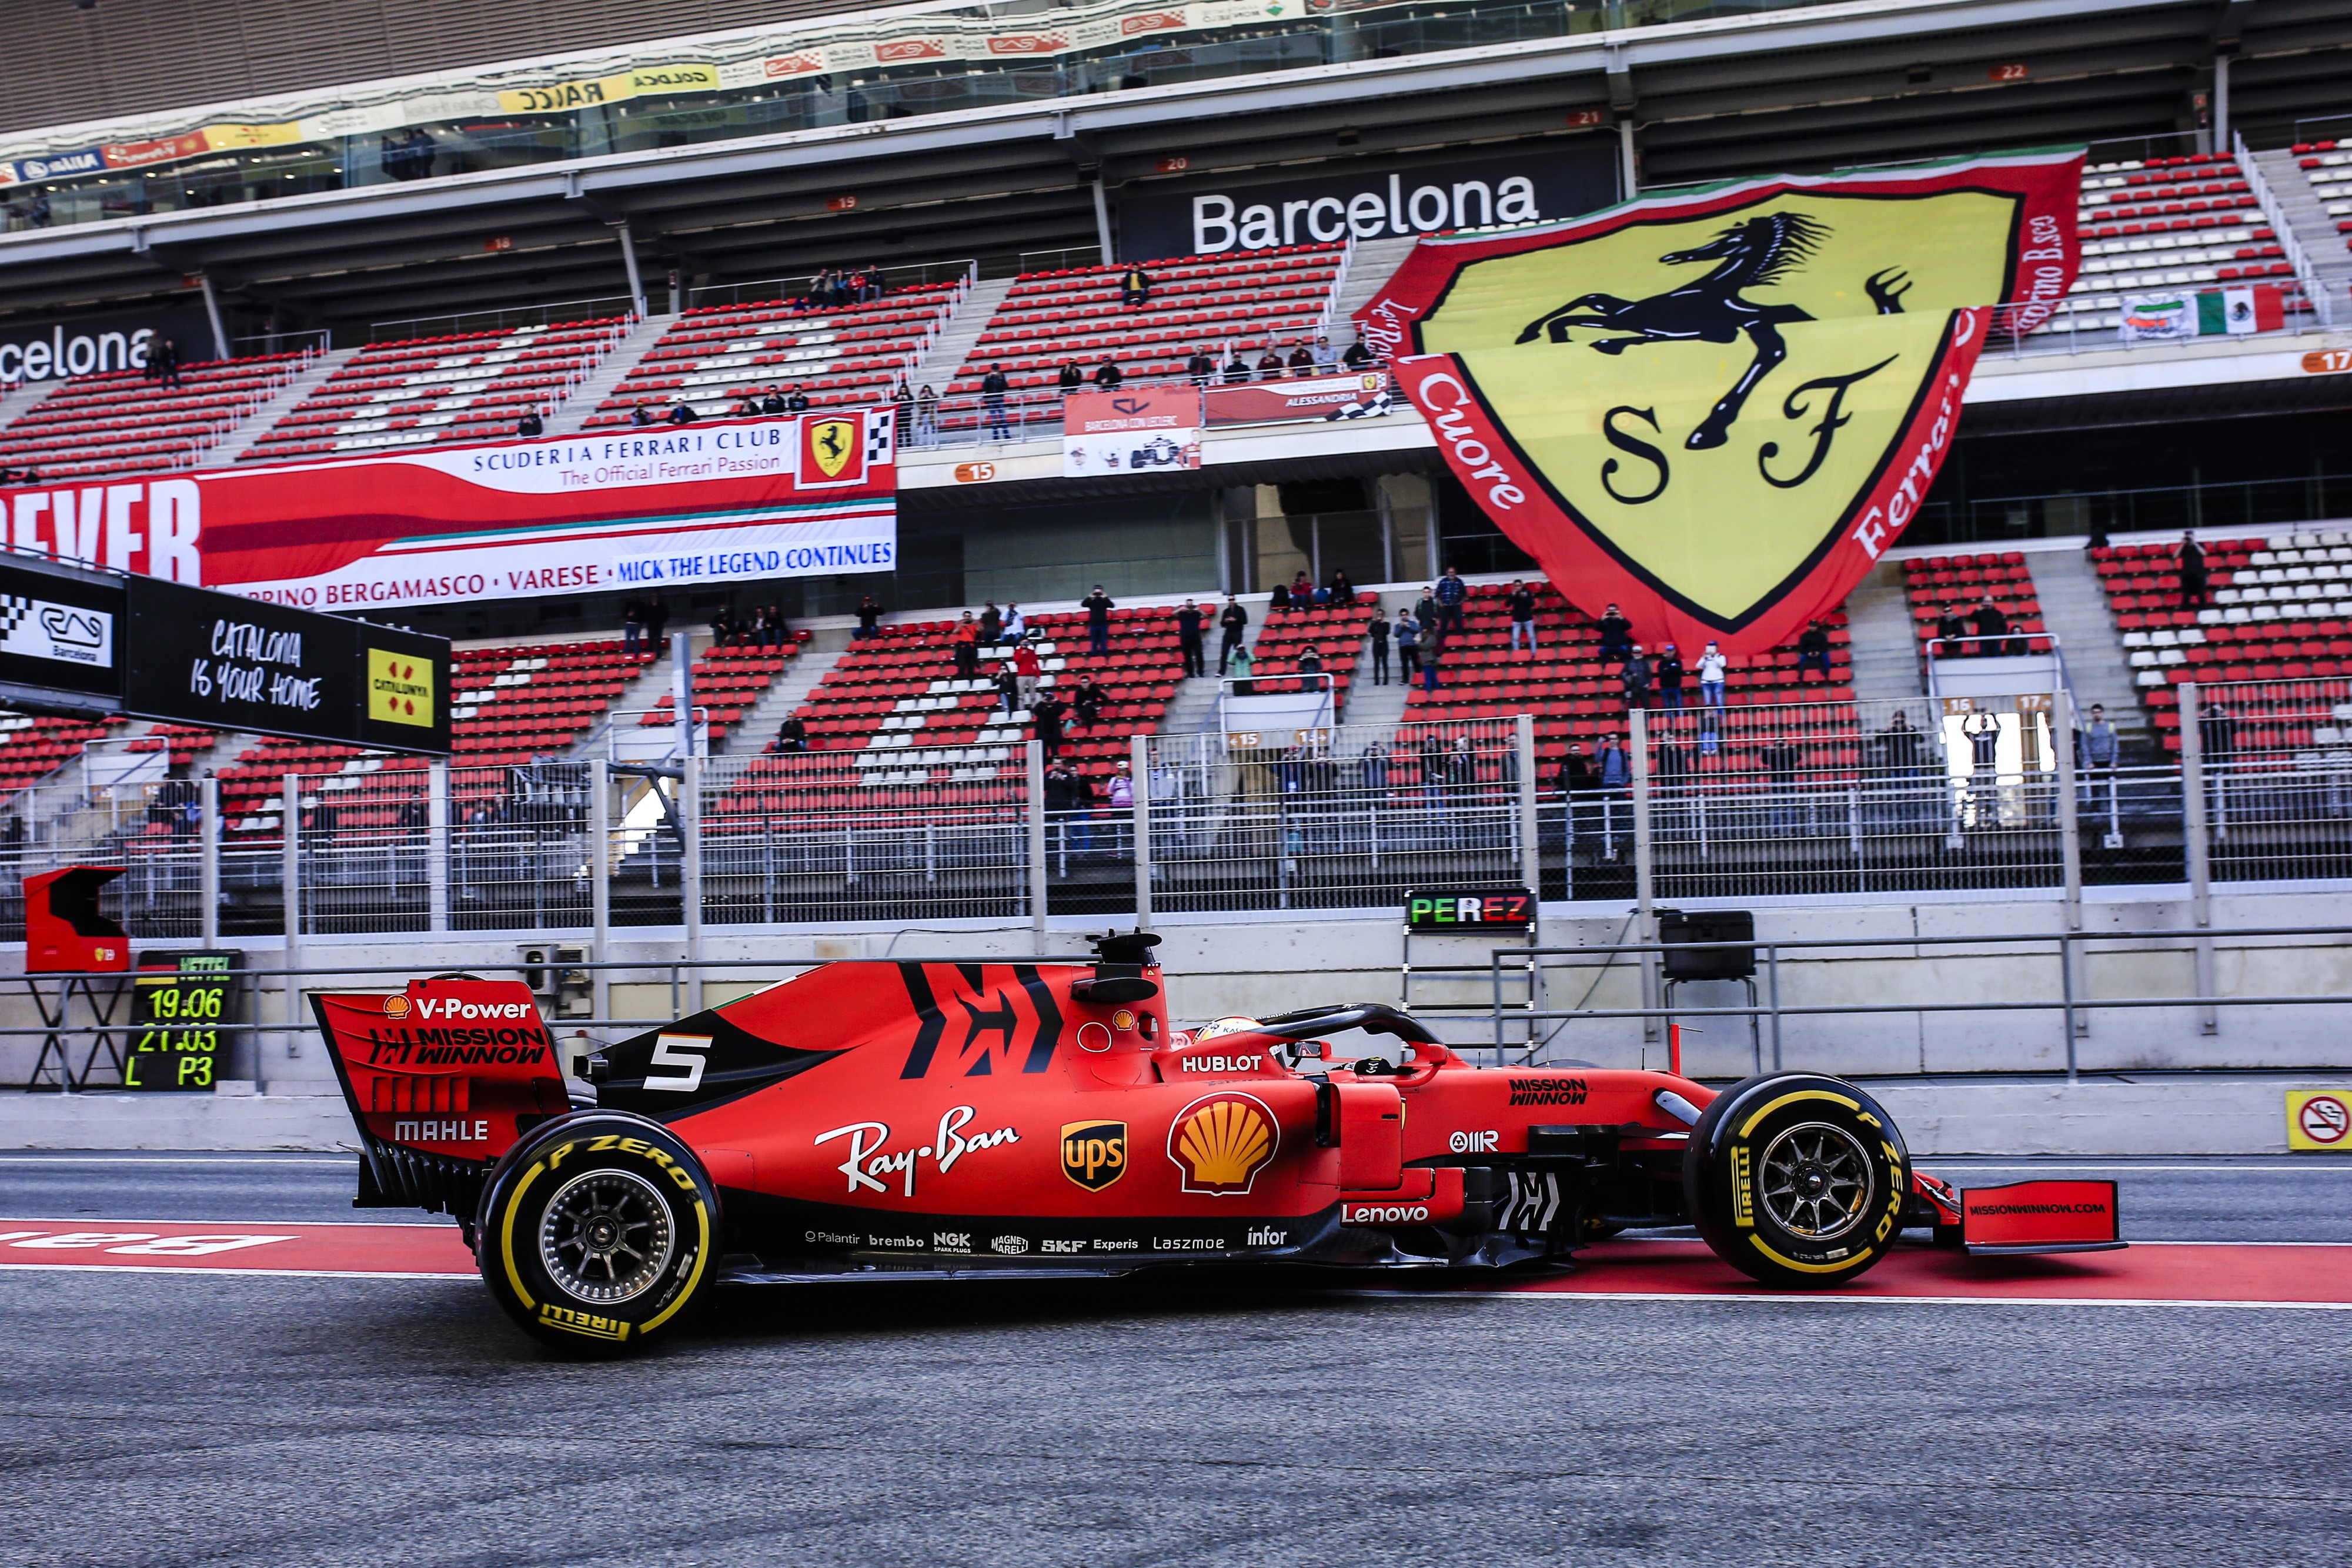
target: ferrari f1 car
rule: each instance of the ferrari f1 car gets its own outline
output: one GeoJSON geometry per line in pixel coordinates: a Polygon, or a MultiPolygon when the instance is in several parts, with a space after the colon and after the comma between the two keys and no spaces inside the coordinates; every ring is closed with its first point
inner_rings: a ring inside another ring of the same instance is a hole
{"type": "Polygon", "coordinates": [[[1038,1279],[1268,1264],[1463,1270],[1563,1265],[1580,1246],[1625,1228],[1693,1224],[1722,1260],[1767,1285],[1806,1288],[1853,1281],[1916,1226],[1980,1251],[2118,1247],[2112,1183],[2042,1183],[1967,1195],[1915,1170],[1892,1118],[1859,1087],[1819,1073],[1769,1073],[1719,1091],[1671,1073],[1583,1066],[1474,1067],[1407,1013],[1381,1005],[1339,1006],[1180,1031],[1170,1025],[1151,934],[1098,938],[1093,960],[836,962],[599,1051],[568,1080],[531,992],[520,982],[448,977],[413,981],[398,994],[320,995],[313,1003],[364,1145],[357,1206],[417,1206],[457,1216],[496,1300],[530,1334],[579,1351],[616,1353],[670,1329],[715,1285],[988,1276],[1038,1279]],[[1395,1041],[1391,1055],[1331,1060],[1328,1039],[1356,1030],[1395,1041]]]}

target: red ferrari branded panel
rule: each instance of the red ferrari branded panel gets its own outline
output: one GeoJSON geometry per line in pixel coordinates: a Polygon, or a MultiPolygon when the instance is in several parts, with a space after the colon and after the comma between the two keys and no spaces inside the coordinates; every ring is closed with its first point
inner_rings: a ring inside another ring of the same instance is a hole
{"type": "Polygon", "coordinates": [[[2111,1181],[2043,1180],[1964,1191],[1961,1196],[1962,1239],[1971,1252],[2030,1252],[2120,1249],[2116,1184],[2111,1181]]]}

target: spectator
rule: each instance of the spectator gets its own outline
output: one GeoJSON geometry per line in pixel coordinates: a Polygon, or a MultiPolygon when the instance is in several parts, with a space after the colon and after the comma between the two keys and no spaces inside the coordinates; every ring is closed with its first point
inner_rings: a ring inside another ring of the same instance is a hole
{"type": "Polygon", "coordinates": [[[1434,595],[1438,608],[1438,622],[1432,632],[1433,640],[1441,643],[1452,635],[1465,631],[1464,618],[1467,587],[1454,566],[1448,565],[1434,588],[1434,595]]]}
{"type": "Polygon", "coordinates": [[[1290,375],[1294,378],[1310,378],[1315,372],[1314,354],[1302,338],[1295,345],[1286,362],[1290,375]]]}
{"type": "Polygon", "coordinates": [[[1715,641],[1706,643],[1697,667],[1700,698],[1704,706],[1719,716],[1724,711],[1727,662],[1715,641]]]}
{"type": "Polygon", "coordinates": [[[962,612],[960,621],[951,632],[951,646],[958,678],[967,680],[977,678],[979,626],[973,613],[967,610],[962,612]]]}
{"type": "Polygon", "coordinates": [[[1006,420],[1005,402],[1009,383],[1001,363],[992,363],[981,382],[982,399],[985,413],[985,423],[992,440],[1009,440],[1013,438],[1006,420]]]}
{"type": "Polygon", "coordinates": [[[1297,668],[1301,674],[1318,674],[1324,673],[1324,661],[1318,645],[1309,644],[1298,658],[1297,668]]]}
{"type": "Polygon", "coordinates": [[[1205,616],[1189,597],[1176,613],[1184,675],[1188,678],[1205,676],[1205,662],[1202,634],[1205,616]]]}
{"type": "Polygon", "coordinates": [[[1621,671],[1624,705],[1627,711],[1649,706],[1653,692],[1654,670],[1641,645],[1633,643],[1621,671]]]}
{"type": "Polygon", "coordinates": [[[1311,351],[1312,361],[1317,374],[1334,374],[1339,367],[1339,352],[1330,347],[1328,335],[1318,334],[1315,346],[1311,351]]]}
{"type": "Polygon", "coordinates": [[[1312,580],[1307,570],[1302,568],[1295,575],[1289,586],[1289,598],[1292,608],[1304,609],[1308,607],[1316,601],[1316,594],[1312,580]]]}
{"type": "Polygon", "coordinates": [[[642,603],[633,595],[624,601],[621,611],[624,648],[625,655],[633,657],[639,653],[642,645],[644,612],[642,603]]]}
{"type": "Polygon", "coordinates": [[[1424,643],[1421,652],[1421,664],[1424,691],[1433,692],[1439,688],[1439,661],[1442,650],[1437,643],[1431,641],[1424,643]]]}
{"type": "Polygon", "coordinates": [[[1433,585],[1424,588],[1423,596],[1413,608],[1413,618],[1421,628],[1424,643],[1433,640],[1433,630],[1438,618],[1438,610],[1433,585]]]}
{"type": "Polygon", "coordinates": [[[1075,360],[1065,360],[1057,373],[1057,390],[1066,396],[1084,389],[1086,375],[1075,360]]]}
{"type": "Polygon", "coordinates": [[[785,400],[786,413],[798,413],[807,412],[811,407],[811,401],[803,384],[795,383],[785,400]]]}
{"type": "Polygon", "coordinates": [[[1200,388],[1207,387],[1216,373],[1216,362],[1204,348],[1196,348],[1186,362],[1186,373],[1192,384],[1200,388]]]}
{"type": "Polygon", "coordinates": [[[1341,357],[1343,365],[1349,371],[1360,371],[1373,361],[1373,355],[1362,340],[1360,332],[1341,357]]]}
{"type": "Polygon", "coordinates": [[[766,609],[761,619],[762,646],[782,648],[791,641],[791,632],[786,619],[781,611],[780,605],[772,602],[766,609]]]}
{"type": "Polygon", "coordinates": [[[1049,764],[1043,779],[1047,819],[1060,837],[1062,852],[1084,852],[1085,843],[1080,815],[1085,796],[1082,779],[1048,750],[1049,764]]]}
{"type": "Polygon", "coordinates": [[[1769,821],[1773,831],[1785,831],[1800,824],[1798,773],[1803,763],[1803,750],[1785,736],[1774,736],[1759,754],[1759,761],[1774,799],[1769,821]]]}
{"type": "Polygon", "coordinates": [[[1420,669],[1421,651],[1420,647],[1421,632],[1419,624],[1407,611],[1400,609],[1395,620],[1394,637],[1398,650],[1401,683],[1409,688],[1420,669]]]}
{"type": "Polygon", "coordinates": [[[938,420],[939,396],[931,386],[925,383],[918,395],[916,406],[916,440],[919,446],[929,447],[935,445],[938,438],[938,420]]]}
{"type": "Polygon", "coordinates": [[[1002,707],[1008,717],[1027,706],[1027,700],[1023,689],[1024,683],[1021,680],[1016,664],[1010,660],[1000,664],[995,682],[1002,707]]]}
{"type": "Polygon", "coordinates": [[[1129,309],[1140,308],[1149,304],[1152,280],[1141,267],[1131,265],[1123,274],[1120,282],[1120,292],[1123,304],[1129,309]]]}
{"type": "Polygon", "coordinates": [[[1679,711],[1683,706],[1682,689],[1686,672],[1675,644],[1669,643],[1664,646],[1653,667],[1663,708],[1679,711]]]}
{"type": "Polygon", "coordinates": [[[163,387],[175,389],[182,385],[180,373],[182,360],[181,352],[175,340],[167,336],[150,351],[149,367],[163,387]]]}
{"type": "MultiPolygon", "coordinates": [[[[1034,645],[1024,643],[1016,648],[1009,663],[1016,685],[1015,694],[1019,707],[1025,709],[1034,706],[1043,673],[1042,660],[1034,645]]],[[[1008,700],[1008,710],[1014,705],[1008,700]]]]}
{"type": "Polygon", "coordinates": [[[714,646],[724,647],[732,645],[734,639],[734,627],[731,611],[723,609],[713,616],[711,623],[712,643],[714,646]]]}
{"type": "Polygon", "coordinates": [[[648,427],[657,423],[657,419],[647,404],[641,401],[635,405],[630,414],[630,423],[633,426],[640,428],[648,427]]]}
{"type": "Polygon", "coordinates": [[[1099,655],[1108,652],[1110,610],[1116,607],[1114,601],[1108,596],[1101,584],[1096,584],[1091,594],[1080,601],[1087,615],[1087,627],[1091,653],[1099,655]]]}
{"type": "Polygon", "coordinates": [[[1255,366],[1256,377],[1259,382],[1277,381],[1283,377],[1284,362],[1275,345],[1270,342],[1255,366]]]}
{"type": "Polygon", "coordinates": [[[1533,593],[1522,580],[1513,580],[1507,594],[1507,606],[1511,624],[1511,650],[1518,653],[1523,643],[1529,653],[1538,651],[1535,622],[1536,601],[1533,593]]]}
{"type": "Polygon", "coordinates": [[[853,634],[856,639],[871,639],[877,635],[879,617],[887,612],[874,595],[869,593],[864,596],[856,612],[858,626],[853,634]]]}
{"type": "Polygon", "coordinates": [[[748,393],[729,410],[730,417],[740,418],[756,417],[761,411],[760,399],[756,393],[748,393]]]}
{"type": "Polygon", "coordinates": [[[1602,664],[1622,661],[1629,656],[1631,649],[1631,623],[1622,613],[1618,605],[1612,603],[1606,606],[1605,613],[1599,623],[1600,640],[1597,659],[1602,664]]]}
{"type": "Polygon", "coordinates": [[[1025,639],[1027,632],[1026,620],[1016,602],[1008,601],[1003,620],[1001,641],[1009,645],[1017,644],[1025,639]]]}
{"type": "Polygon", "coordinates": [[[1224,671],[1234,681],[1234,695],[1245,695],[1254,694],[1254,657],[1246,644],[1236,643],[1232,646],[1224,664],[1224,671]]]}
{"type": "Polygon", "coordinates": [[[1029,706],[1034,724],[1034,734],[1047,759],[1056,758],[1064,743],[1063,719],[1069,707],[1049,689],[1045,691],[1029,706]]]}
{"type": "Polygon", "coordinates": [[[1599,775],[1580,742],[1570,741],[1568,745],[1555,785],[1562,794],[1572,799],[1589,794],[1600,787],[1599,775]]]}
{"type": "Polygon", "coordinates": [[[1236,346],[1232,349],[1223,371],[1223,379],[1227,385],[1246,383],[1251,378],[1251,368],[1240,348],[1236,346]]]}
{"type": "Polygon", "coordinates": [[[2184,609],[2209,604],[2210,598],[2205,554],[2191,531],[2185,531],[2179,543],[2172,551],[2177,562],[2179,580],[2180,602],[2184,609]]]}
{"type": "Polygon", "coordinates": [[[781,723],[774,737],[765,749],[771,754],[792,754],[806,751],[806,724],[797,712],[781,723]]]}
{"type": "Polygon", "coordinates": [[[1106,803],[1111,810],[1132,811],[1134,805],[1134,783],[1129,761],[1125,758],[1117,759],[1106,793],[1106,803]]]}
{"type": "Polygon", "coordinates": [[[895,414],[894,432],[900,439],[910,439],[915,427],[914,393],[902,375],[898,381],[892,393],[895,414]]]}
{"type": "Polygon", "coordinates": [[[2209,701],[2201,704],[2198,723],[2201,765],[2209,782],[2209,821],[2217,825],[2226,821],[2227,779],[2233,767],[2239,727],[2232,711],[2223,702],[2209,701]]]}
{"type": "Polygon", "coordinates": [[[1350,580],[1343,570],[1335,569],[1328,581],[1328,603],[1335,606],[1347,606],[1354,604],[1355,593],[1350,580]]]}
{"type": "Polygon", "coordinates": [[[1221,674],[1228,669],[1235,651],[1243,649],[1249,619],[1246,610],[1238,604],[1237,598],[1230,592],[1219,617],[1219,623],[1222,632],[1220,661],[1221,674]]]}
{"type": "Polygon", "coordinates": [[[760,401],[760,411],[763,415],[780,415],[788,412],[781,389],[772,382],[764,391],[760,401]]]}
{"type": "Polygon", "coordinates": [[[2081,731],[2081,756],[2091,799],[2095,802],[2101,780],[2112,780],[2118,761],[2119,739],[2114,727],[2108,721],[2103,705],[2095,704],[2090,706],[2088,720],[2081,731]]]}
{"type": "Polygon", "coordinates": [[[680,426],[696,422],[698,416],[691,405],[682,400],[673,401],[667,417],[667,422],[675,426],[680,426]]]}
{"type": "Polygon", "coordinates": [[[1269,612],[1286,611],[1292,607],[1292,595],[1289,585],[1277,580],[1270,592],[1269,612]]]}
{"type": "Polygon", "coordinates": [[[1101,725],[1104,706],[1110,701],[1110,694],[1092,675],[1088,675],[1073,692],[1070,704],[1078,723],[1091,729],[1101,725]]]}
{"type": "Polygon", "coordinates": [[[1367,627],[1372,656],[1374,685],[1383,686],[1389,684],[1391,623],[1377,612],[1367,627]]]}
{"type": "Polygon", "coordinates": [[[1946,606],[1937,614],[1936,624],[1936,639],[1933,656],[1948,658],[1963,656],[1971,651],[1968,639],[1968,623],[1954,607],[1946,606]]]}
{"type": "Polygon", "coordinates": [[[1962,719],[1961,732],[1969,741],[1971,753],[1969,791],[1973,807],[1973,822],[1978,827],[1996,826],[2000,727],[1997,716],[1990,713],[1975,713],[1962,719]]]}
{"type": "Polygon", "coordinates": [[[660,590],[656,589],[646,601],[645,610],[646,632],[653,656],[658,658],[665,650],[667,627],[669,612],[666,601],[660,590]]]}
{"type": "Polygon", "coordinates": [[[1808,669],[1817,669],[1825,684],[1832,679],[1830,660],[1831,653],[1829,637],[1822,621],[1816,618],[1799,638],[1797,643],[1798,659],[1796,669],[1801,685],[1808,669]]]}
{"type": "Polygon", "coordinates": [[[517,435],[523,437],[536,437],[542,434],[544,427],[540,412],[535,408],[527,408],[518,422],[517,435]]]}
{"type": "MultiPolygon", "coordinates": [[[[2023,652],[2021,642],[2003,643],[2002,639],[2011,629],[2010,618],[1989,594],[1979,602],[1971,618],[1978,636],[1976,650],[1979,656],[1999,656],[2004,653],[2020,653],[2023,652]]],[[[1825,678],[1827,666],[1823,664],[1825,678]]]]}
{"type": "Polygon", "coordinates": [[[992,601],[987,601],[979,617],[979,639],[982,643],[993,644],[1000,641],[1003,629],[1003,614],[992,601]]]}
{"type": "Polygon", "coordinates": [[[1109,354],[1106,353],[1093,373],[1092,381],[1097,388],[1104,391],[1115,390],[1122,383],[1123,376],[1119,368],[1109,354]]]}
{"type": "Polygon", "coordinates": [[[1604,734],[1600,743],[1597,768],[1601,796],[1603,836],[1614,840],[1610,821],[1612,805],[1620,799],[1630,799],[1633,778],[1632,760],[1622,737],[1604,734]]]}

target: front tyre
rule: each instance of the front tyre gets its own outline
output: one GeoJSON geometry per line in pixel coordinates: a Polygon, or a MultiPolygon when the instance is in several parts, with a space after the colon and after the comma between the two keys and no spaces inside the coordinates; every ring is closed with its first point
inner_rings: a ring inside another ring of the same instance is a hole
{"type": "Polygon", "coordinates": [[[612,1112],[587,1112],[548,1124],[502,1161],[483,1195],[478,1254],[484,1280],[503,1309],[530,1334],[553,1348],[590,1358],[625,1354],[688,1314],[710,1274],[719,1218],[716,1191],[691,1152],[657,1122],[612,1112]]]}
{"type": "Polygon", "coordinates": [[[1826,1075],[1780,1072],[1746,1080],[1713,1100],[1692,1130],[1685,1155],[1685,1184],[1689,1211],[1702,1236],[1718,1257],[1762,1283],[1808,1288],[1837,1285],[1864,1273],[1886,1254],[1899,1235],[1911,1177],[1907,1153],[1891,1116],[1853,1084],[1826,1075]]]}

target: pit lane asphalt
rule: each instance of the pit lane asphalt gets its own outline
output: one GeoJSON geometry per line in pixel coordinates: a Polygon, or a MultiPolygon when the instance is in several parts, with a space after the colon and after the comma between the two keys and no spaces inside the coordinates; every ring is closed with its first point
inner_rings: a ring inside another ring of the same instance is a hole
{"type": "MultiPolygon", "coordinates": [[[[508,1326],[476,1282],[30,1272],[0,1273],[0,1454],[10,1507],[1,1561],[54,1565],[740,1564],[1271,1568],[1292,1564],[2300,1563],[2340,1561],[2352,1539],[2352,1427],[2342,1416],[2352,1312],[2271,1309],[1478,1297],[1395,1299],[1149,1286],[741,1293],[653,1356],[606,1365],[547,1360],[508,1326]]],[[[254,1156],[105,1157],[0,1155],[0,1216],[121,1218],[347,1219],[348,1166],[254,1156]]],[[[2122,1161],[2127,1234],[2157,1239],[2345,1239],[2352,1161],[2122,1161]]],[[[1937,1162],[1977,1185],[2063,1169],[2055,1162],[1937,1162]]]]}

